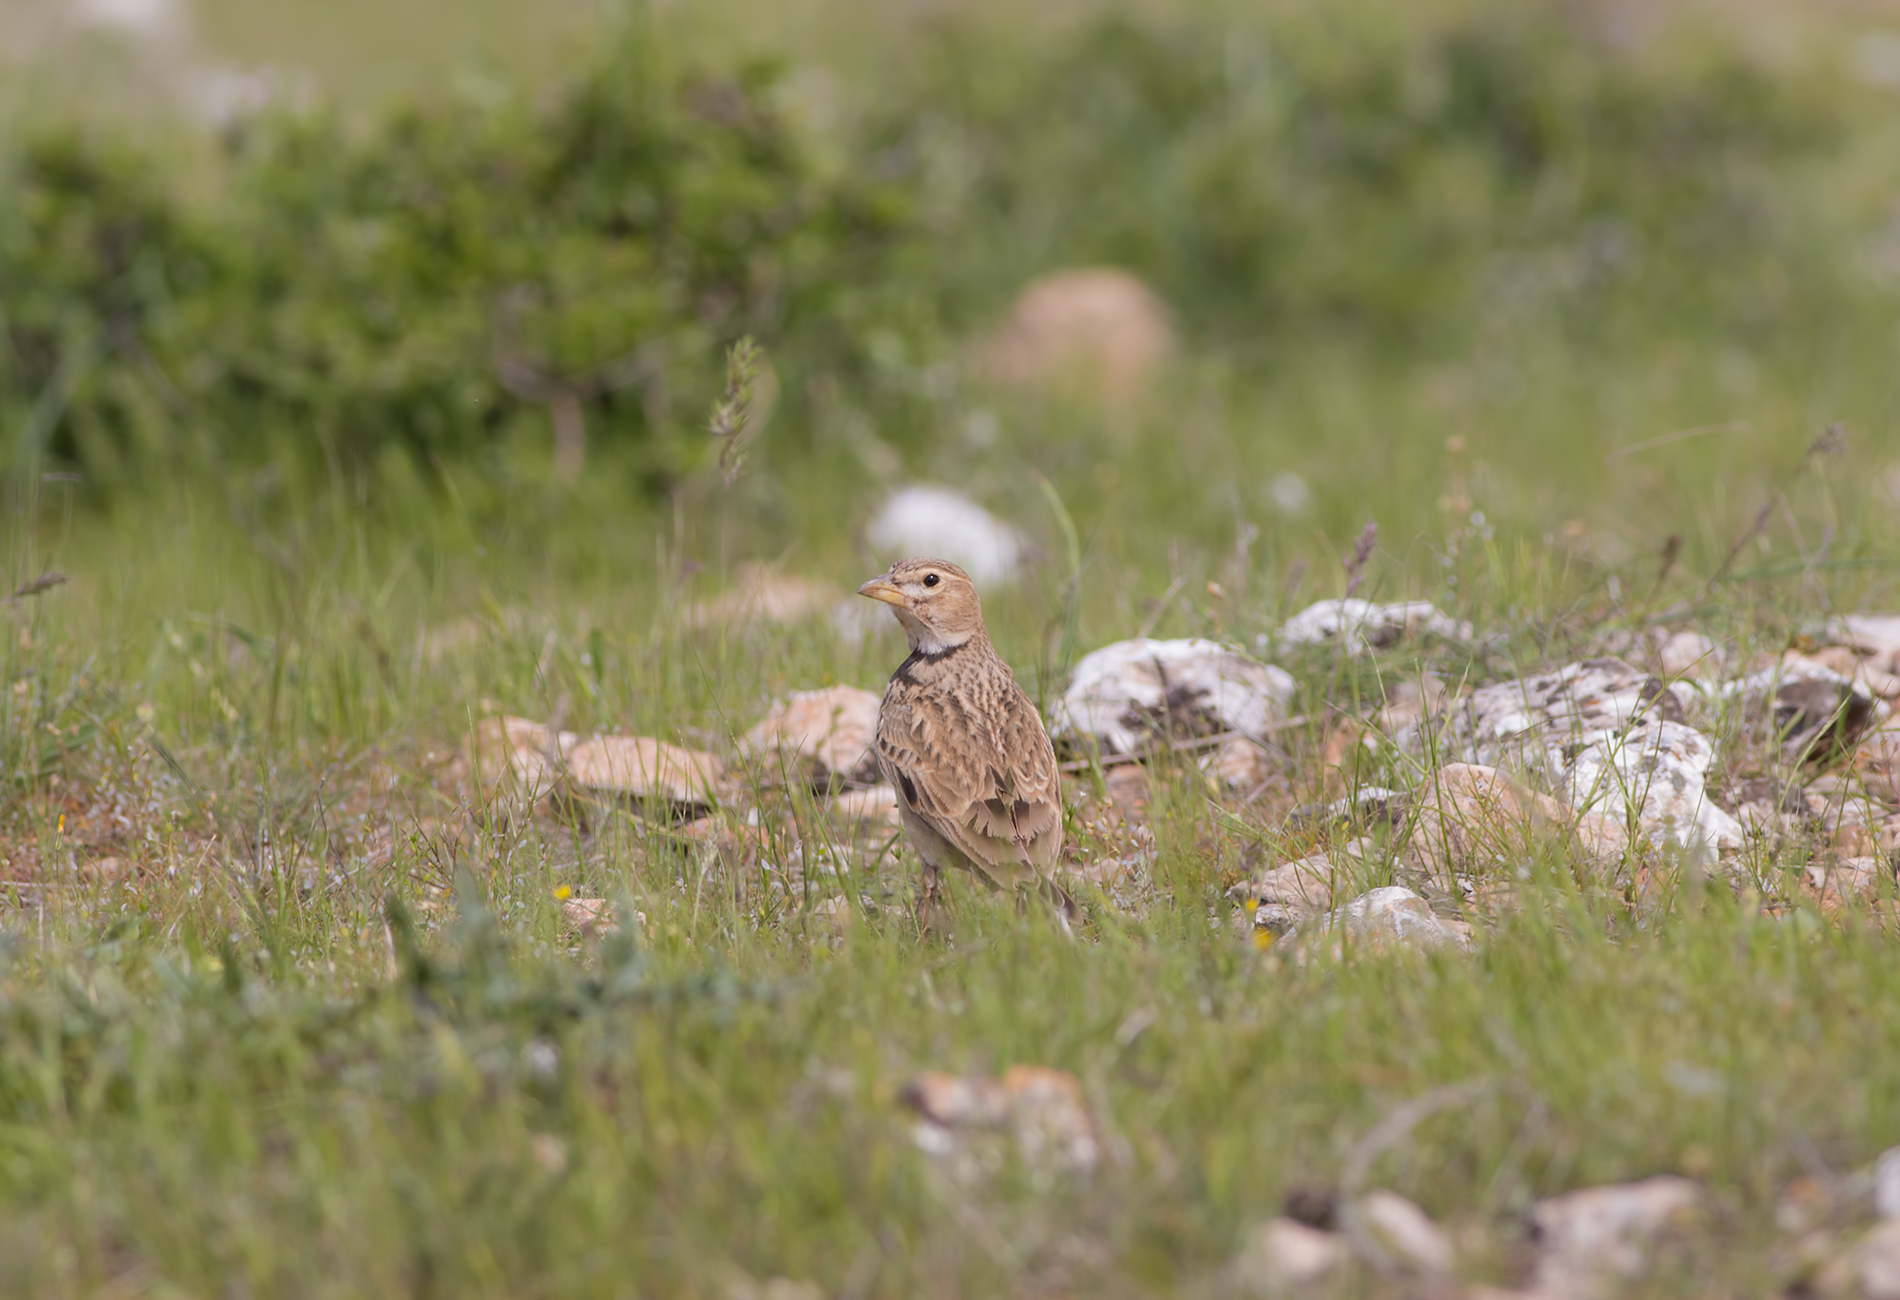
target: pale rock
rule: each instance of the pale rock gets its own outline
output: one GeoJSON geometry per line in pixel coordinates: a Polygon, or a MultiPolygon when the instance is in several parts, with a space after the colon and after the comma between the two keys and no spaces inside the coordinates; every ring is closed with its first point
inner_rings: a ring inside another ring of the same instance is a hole
{"type": "Polygon", "coordinates": [[[1345,1236],[1321,1230],[1282,1216],[1265,1221],[1248,1236],[1234,1262],[1233,1277],[1240,1291],[1272,1297],[1306,1294],[1343,1268],[1350,1256],[1345,1236]]]}
{"type": "Polygon", "coordinates": [[[1379,844],[1368,836],[1358,836],[1340,843],[1337,846],[1342,856],[1360,862],[1374,861],[1381,857],[1379,844]]]}
{"type": "Polygon", "coordinates": [[[1069,879],[1100,889],[1125,910],[1132,910],[1122,895],[1123,891],[1139,887],[1147,861],[1145,853],[1135,852],[1120,856],[1092,856],[1080,861],[1065,861],[1057,867],[1069,879]]]}
{"type": "Polygon", "coordinates": [[[1734,816],[1747,837],[1767,839],[1789,832],[1789,815],[1781,812],[1774,804],[1761,800],[1746,800],[1738,803],[1734,816]]]}
{"type": "Polygon", "coordinates": [[[1539,1293],[1578,1300],[1623,1294],[1629,1280],[1640,1277],[1648,1266],[1648,1247],[1666,1232],[1683,1226],[1701,1207],[1704,1193],[1696,1183],[1674,1176],[1660,1176],[1634,1183],[1592,1187],[1536,1202],[1529,1215],[1539,1245],[1534,1284],[1539,1293]]]}
{"type": "Polygon", "coordinates": [[[1860,655],[1856,650],[1843,646],[1830,646],[1816,650],[1808,657],[1847,679],[1865,688],[1873,695],[1887,701],[1900,697],[1900,676],[1882,669],[1860,655]]]}
{"type": "Polygon", "coordinates": [[[906,1087],[901,1098],[919,1117],[912,1137],[925,1152],[944,1157],[958,1152],[965,1140],[987,1133],[1006,1132],[1013,1136],[1025,1163],[1032,1167],[1087,1173],[1100,1161],[1100,1141],[1077,1079],[1072,1074],[1037,1066],[1017,1065],[998,1078],[957,1076],[933,1071],[919,1073],[906,1087]]]}
{"type": "Polygon", "coordinates": [[[1301,921],[1327,913],[1351,888],[1351,877],[1338,869],[1326,855],[1316,853],[1260,872],[1228,889],[1228,896],[1250,912],[1251,928],[1283,934],[1301,921]]]}
{"type": "MultiPolygon", "coordinates": [[[[619,932],[619,923],[610,900],[599,898],[568,897],[560,902],[564,920],[584,937],[601,937],[619,932]]],[[[643,928],[648,924],[645,912],[635,911],[633,915],[636,924],[643,928]]]]}
{"type": "Polygon", "coordinates": [[[1617,659],[1594,659],[1568,665],[1552,672],[1484,687],[1450,709],[1441,738],[1467,762],[1517,769],[1557,787],[1574,810],[1599,815],[1590,837],[1600,832],[1614,843],[1632,810],[1643,837],[1653,843],[1735,849],[1745,843],[1741,825],[1707,796],[1704,777],[1714,759],[1713,743],[1682,721],[1696,691],[1686,683],[1664,681],[1617,659]]]}
{"type": "Polygon", "coordinates": [[[1392,645],[1408,638],[1428,634],[1451,640],[1468,642],[1474,637],[1471,625],[1442,614],[1428,601],[1377,603],[1355,598],[1320,600],[1285,622],[1275,639],[1282,646],[1322,644],[1335,644],[1355,655],[1392,645]]]}
{"type": "Polygon", "coordinates": [[[1822,638],[1834,644],[1851,649],[1869,666],[1888,674],[1900,675],[1900,614],[1861,614],[1845,615],[1830,622],[1823,631],[1822,638]]]}
{"type": "Polygon", "coordinates": [[[1883,1151],[1874,1163],[1872,1173],[1874,1209],[1882,1219],[1900,1219],[1900,1145],[1883,1151]]]}
{"type": "MultiPolygon", "coordinates": [[[[1320,931],[1345,937],[1350,942],[1377,950],[1393,945],[1423,949],[1463,949],[1469,942],[1440,919],[1420,895],[1401,886],[1386,886],[1369,891],[1326,914],[1315,924],[1320,931]]],[[[1335,944],[1336,955],[1342,949],[1335,944]]]]}
{"type": "Polygon", "coordinates": [[[1574,752],[1564,773],[1562,789],[1573,807],[1597,813],[1614,825],[1625,825],[1633,808],[1638,827],[1651,843],[1738,849],[1746,843],[1743,826],[1711,800],[1706,791],[1705,777],[1716,756],[1712,742],[1698,730],[1673,721],[1646,721],[1627,730],[1603,732],[1574,752]]]}
{"type": "Polygon", "coordinates": [[[1218,780],[1225,789],[1235,791],[1252,789],[1266,779],[1270,769],[1270,751],[1254,741],[1242,736],[1229,736],[1221,741],[1215,750],[1201,759],[1200,767],[1206,774],[1218,780]]]}
{"type": "Polygon", "coordinates": [[[1426,718],[1436,715],[1443,707],[1450,696],[1442,682],[1432,675],[1422,675],[1418,678],[1393,681],[1387,684],[1384,704],[1374,715],[1372,721],[1377,730],[1385,736],[1395,736],[1410,729],[1417,729],[1426,718]]]}
{"type": "Polygon", "coordinates": [[[158,38],[173,36],[182,24],[183,17],[175,0],[73,0],[68,11],[80,25],[116,30],[137,37],[158,38]]]}
{"type": "Polygon", "coordinates": [[[515,717],[486,718],[476,727],[470,743],[470,767],[488,778],[508,774],[521,793],[534,800],[549,796],[565,788],[580,788],[598,794],[660,800],[687,807],[715,804],[724,782],[723,766],[716,756],[644,737],[596,736],[583,740],[571,732],[555,732],[541,724],[515,717]]]}
{"type": "Polygon", "coordinates": [[[697,629],[753,623],[792,624],[838,607],[845,597],[840,589],[828,583],[819,582],[756,563],[738,565],[735,585],[725,593],[691,605],[684,616],[687,626],[697,629]]]}
{"type": "Polygon", "coordinates": [[[830,815],[849,826],[860,827],[881,827],[894,832],[902,823],[895,789],[887,785],[876,785],[862,789],[845,791],[829,800],[825,806],[830,815]]]}
{"type": "Polygon", "coordinates": [[[547,1133],[537,1133],[530,1139],[529,1150],[530,1156],[536,1167],[549,1176],[558,1178],[568,1170],[569,1160],[566,1146],[558,1136],[547,1133]]]}
{"type": "Polygon", "coordinates": [[[793,693],[789,698],[775,703],[766,716],[743,737],[740,751],[758,765],[760,778],[773,783],[785,775],[823,792],[840,783],[868,785],[879,780],[879,770],[873,750],[881,700],[876,693],[848,686],[836,686],[821,690],[793,693]]]}
{"type": "MultiPolygon", "coordinates": [[[[1824,910],[1834,911],[1848,902],[1866,903],[1876,901],[1884,887],[1891,895],[1895,881],[1895,872],[1889,863],[1874,857],[1854,857],[1833,862],[1810,861],[1804,869],[1804,883],[1824,910]]],[[[1896,1177],[1900,1179],[1900,1165],[1896,1165],[1896,1177]]],[[[1900,1182],[1896,1182],[1896,1191],[1900,1193],[1900,1182]]]]}
{"type": "Polygon", "coordinates": [[[1050,1165],[1086,1173],[1099,1163],[1100,1145],[1094,1122],[1083,1100],[1080,1082],[1071,1074],[1042,1067],[1016,1065],[1004,1074],[1003,1086],[1010,1096],[1012,1123],[1025,1160],[1032,1165],[1050,1165]]]}
{"type": "Polygon", "coordinates": [[[761,1282],[740,1274],[729,1281],[726,1300],[826,1300],[826,1293],[823,1287],[813,1281],[775,1276],[761,1282]]]}
{"type": "Polygon", "coordinates": [[[961,566],[979,588],[1009,583],[1018,573],[1030,549],[1023,534],[962,494],[948,487],[915,484],[891,494],[867,528],[867,542],[889,561],[912,557],[940,558],[961,566]]]}
{"type": "Polygon", "coordinates": [[[709,805],[715,803],[724,780],[723,763],[714,755],[644,737],[601,735],[577,742],[566,754],[567,773],[571,783],[596,793],[619,795],[639,799],[661,799],[677,805],[709,805]]]}
{"type": "Polygon", "coordinates": [[[1878,730],[1863,739],[1854,756],[1854,769],[1864,780],[1866,790],[1881,803],[1890,806],[1900,804],[1900,720],[1890,720],[1878,730]]]}
{"type": "Polygon", "coordinates": [[[1144,827],[1148,821],[1152,802],[1153,788],[1150,774],[1144,765],[1133,763],[1122,763],[1107,768],[1104,777],[1105,792],[1110,803],[1126,824],[1144,827]]]}
{"type": "Polygon", "coordinates": [[[1728,656],[1714,640],[1703,633],[1687,630],[1672,633],[1660,626],[1631,630],[1616,630],[1605,635],[1600,641],[1601,653],[1640,661],[1660,677],[1669,681],[1711,681],[1720,678],[1726,670],[1728,656]]]}
{"type": "Polygon", "coordinates": [[[580,739],[572,732],[553,732],[545,725],[514,716],[484,718],[473,731],[469,748],[470,765],[481,777],[491,780],[499,776],[512,776],[514,783],[531,797],[545,796],[555,789],[565,755],[580,739]]]}
{"type": "Polygon", "coordinates": [[[1846,750],[1892,711],[1862,683],[1851,680],[1809,657],[1790,651],[1776,662],[1749,675],[1714,686],[1709,693],[1716,698],[1737,700],[1748,713],[1768,718],[1789,756],[1824,758],[1846,750]]]}
{"type": "Polygon", "coordinates": [[[1459,700],[1446,711],[1443,739],[1463,761],[1494,766],[1511,766],[1539,772],[1555,781],[1563,774],[1565,748],[1589,743],[1603,733],[1624,729],[1638,720],[1682,721],[1695,694],[1686,683],[1669,684],[1621,660],[1606,658],[1577,662],[1549,672],[1486,686],[1459,700]]]}
{"type": "Polygon", "coordinates": [[[1108,753],[1136,754],[1155,736],[1167,739],[1231,732],[1254,739],[1265,735],[1293,695],[1295,683],[1288,673],[1205,639],[1165,640],[1140,639],[1114,643],[1086,655],[1076,666],[1069,687],[1056,707],[1052,733],[1057,739],[1096,745],[1108,753]]]}
{"type": "Polygon", "coordinates": [[[1410,1200],[1388,1190],[1375,1190],[1358,1199],[1351,1211],[1359,1231],[1380,1258],[1379,1262],[1407,1273],[1442,1276],[1451,1272],[1455,1263],[1455,1252],[1448,1236],[1422,1209],[1410,1200]]]}
{"type": "Polygon", "coordinates": [[[1852,1296],[1862,1300],[1900,1300],[1900,1219],[1887,1218],[1878,1223],[1849,1249],[1823,1266],[1815,1276],[1813,1290],[1823,1296],[1852,1296]]]}
{"type": "Polygon", "coordinates": [[[1294,471],[1284,470],[1272,475],[1265,483],[1265,493],[1269,501],[1280,511],[1289,515],[1303,514],[1311,503],[1312,493],[1305,480],[1294,471]]]}
{"type": "Polygon", "coordinates": [[[1878,851],[1876,845],[1877,830],[1870,817],[1876,815],[1863,797],[1829,801],[1821,812],[1820,821],[1834,856],[1845,859],[1874,857],[1878,851]]]}
{"type": "Polygon", "coordinates": [[[1679,631],[1667,637],[1656,649],[1657,662],[1663,676],[1671,680],[1682,679],[1699,680],[1719,673],[1722,663],[1716,643],[1704,634],[1693,631],[1679,631]]]}
{"type": "Polygon", "coordinates": [[[1631,846],[1629,833],[1624,823],[1596,811],[1574,811],[1570,828],[1580,860],[1600,868],[1613,869],[1624,860],[1631,846]]]}
{"type": "Polygon", "coordinates": [[[1500,868],[1513,869],[1542,844],[1557,840],[1573,843],[1581,859],[1603,869],[1616,865],[1628,849],[1627,836],[1620,824],[1592,813],[1578,813],[1552,797],[1532,791],[1497,768],[1473,764],[1449,764],[1429,774],[1407,801],[1410,829],[1405,857],[1440,881],[1458,873],[1490,874],[1500,868]]]}
{"type": "Polygon", "coordinates": [[[1059,390],[1107,404],[1127,402],[1143,393],[1152,374],[1174,349],[1171,315],[1163,301],[1137,277],[1114,267],[1070,268],[1038,277],[1023,288],[1007,319],[980,351],[980,368],[991,380],[1020,386],[1059,390]]]}
{"type": "Polygon", "coordinates": [[[1343,824],[1355,826],[1383,822],[1391,825],[1403,820],[1409,801],[1403,792],[1384,787],[1368,785],[1359,787],[1350,794],[1328,803],[1303,805],[1287,815],[1287,826],[1295,828],[1343,824]]]}

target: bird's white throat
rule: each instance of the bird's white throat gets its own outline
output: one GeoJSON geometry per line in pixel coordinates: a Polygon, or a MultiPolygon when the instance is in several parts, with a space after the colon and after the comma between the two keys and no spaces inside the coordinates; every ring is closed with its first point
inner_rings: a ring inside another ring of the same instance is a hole
{"type": "Polygon", "coordinates": [[[912,650],[927,655],[937,655],[965,644],[971,639],[972,633],[944,634],[930,628],[906,610],[896,609],[896,614],[912,650]]]}

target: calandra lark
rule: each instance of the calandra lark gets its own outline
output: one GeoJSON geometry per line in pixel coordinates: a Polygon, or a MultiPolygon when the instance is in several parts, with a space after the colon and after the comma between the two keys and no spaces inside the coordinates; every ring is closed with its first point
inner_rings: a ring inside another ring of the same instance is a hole
{"type": "Polygon", "coordinates": [[[1050,875],[1063,846],[1062,806],[1055,754],[1039,714],[989,640],[974,587],[964,570],[943,560],[912,557],[859,587],[859,594],[892,605],[912,652],[891,677],[880,710],[875,749],[884,778],[897,790],[903,824],[924,865],[925,913],[936,896],[939,872],[950,866],[967,870],[991,887],[1014,891],[1036,889],[1071,914],[1074,904],[1050,875]]]}

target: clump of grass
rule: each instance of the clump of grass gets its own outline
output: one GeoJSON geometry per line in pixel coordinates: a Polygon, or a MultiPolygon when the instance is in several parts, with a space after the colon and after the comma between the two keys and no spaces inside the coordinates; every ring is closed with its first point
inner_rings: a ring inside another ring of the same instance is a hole
{"type": "Polygon", "coordinates": [[[742,338],[727,351],[725,387],[714,404],[708,422],[708,432],[719,447],[718,463],[724,477],[725,487],[730,488],[737,479],[744,463],[747,435],[753,421],[754,388],[762,361],[762,352],[750,336],[742,338]]]}
{"type": "MultiPolygon", "coordinates": [[[[1432,668],[1449,682],[1525,671],[1592,642],[1617,608],[1597,579],[1494,546],[1461,553],[1459,598],[1489,618],[1485,646],[1392,647],[1367,661],[1292,658],[1310,723],[1278,734],[1275,776],[1251,804],[1217,816],[1193,755],[1154,768],[1145,885],[1126,908],[1085,888],[1081,943],[970,890],[953,897],[954,947],[920,941],[908,914],[915,868],[902,849],[836,873],[809,799],[749,792],[756,853],[685,840],[638,811],[533,814],[473,783],[457,757],[472,715],[491,707],[545,718],[565,698],[571,727],[664,735],[720,748],[785,688],[881,678],[891,647],[842,640],[824,623],[693,632],[653,603],[677,578],[560,570],[559,521],[546,551],[455,552],[456,516],[420,520],[427,567],[365,532],[341,548],[314,532],[288,563],[229,545],[232,525],[198,513],[139,549],[82,521],[46,551],[74,580],[42,594],[5,643],[9,743],[24,754],[4,822],[11,943],[0,1026],[0,1106],[23,1139],[0,1172],[12,1292],[64,1295],[134,1273],[191,1291],[241,1276],[252,1288],[302,1294],[316,1277],[352,1289],[592,1291],[631,1270],[667,1292],[780,1276],[879,1294],[1215,1286],[1241,1236],[1296,1184],[1335,1186],[1353,1144],[1408,1098],[1482,1077],[1512,1084],[1417,1126],[1371,1173],[1484,1245],[1467,1266],[1505,1279],[1525,1202],[1588,1182],[1678,1170],[1712,1183],[1725,1206],[1695,1267],[1741,1285],[1771,1266],[1773,1197],[1797,1173],[1854,1166],[1900,1136],[1879,1046],[1900,1033],[1886,939],[1871,919],[1830,920],[1802,905],[1776,918],[1720,887],[1634,904],[1541,860],[1468,957],[1358,956],[1299,965],[1238,938],[1225,889],[1252,865],[1326,845],[1282,824],[1288,807],[1401,776],[1378,754],[1328,770],[1329,704],[1370,709],[1391,680],[1432,668]],[[914,1149],[894,1097],[915,1070],[995,1071],[1019,1062],[1072,1070],[1104,1125],[1109,1159],[1090,1180],[1063,1182],[1011,1162],[977,1185],[960,1184],[914,1149]],[[559,893],[611,900],[622,931],[583,938],[562,915],[559,893]],[[815,905],[842,894],[853,916],[839,935],[815,905]]],[[[1098,547],[1079,595],[1083,645],[1111,634],[1143,568],[1098,547]]],[[[1796,582],[1713,615],[1738,645],[1771,648],[1810,598],[1796,582]]],[[[1006,654],[1035,656],[1050,613],[999,592],[992,625],[1006,654]]],[[[1184,600],[1161,613],[1162,635],[1261,614],[1184,600]]],[[[1169,504],[1155,499],[1117,527],[1161,537],[1169,504]]],[[[1368,552],[1362,588],[1390,595],[1401,580],[1368,552]]]]}

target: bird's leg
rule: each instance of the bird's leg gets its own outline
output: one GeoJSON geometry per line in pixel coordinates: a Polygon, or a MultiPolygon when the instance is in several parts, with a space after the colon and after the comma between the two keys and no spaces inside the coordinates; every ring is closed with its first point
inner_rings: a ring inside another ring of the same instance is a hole
{"type": "Polygon", "coordinates": [[[916,914],[919,927],[920,937],[932,934],[935,930],[935,923],[940,906],[939,870],[926,861],[923,865],[923,887],[918,902],[916,914]]]}
{"type": "Polygon", "coordinates": [[[1069,923],[1080,918],[1079,908],[1073,898],[1059,882],[1048,876],[1040,876],[1038,882],[1039,891],[1055,911],[1066,932],[1069,927],[1069,923]]]}

